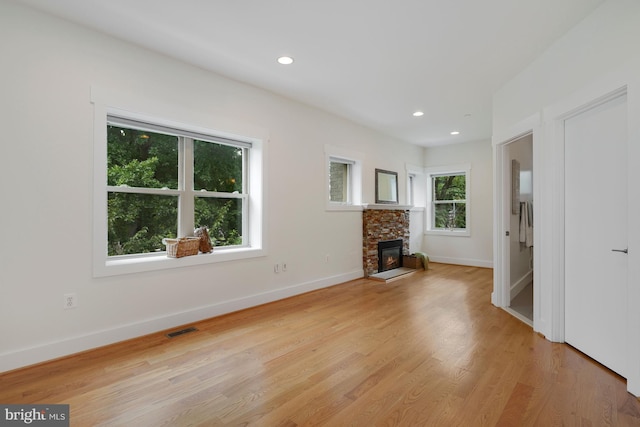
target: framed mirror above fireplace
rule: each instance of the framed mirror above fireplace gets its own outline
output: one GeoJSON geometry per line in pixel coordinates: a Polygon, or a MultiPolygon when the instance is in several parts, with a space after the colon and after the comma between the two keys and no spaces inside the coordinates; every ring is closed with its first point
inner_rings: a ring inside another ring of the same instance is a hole
{"type": "Polygon", "coordinates": [[[398,204],[398,176],[397,172],[388,171],[380,169],[375,169],[375,202],[381,204],[398,204]]]}

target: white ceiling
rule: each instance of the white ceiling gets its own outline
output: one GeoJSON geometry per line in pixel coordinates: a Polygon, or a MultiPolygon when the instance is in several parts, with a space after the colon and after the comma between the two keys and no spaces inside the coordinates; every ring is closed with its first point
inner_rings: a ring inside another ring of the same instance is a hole
{"type": "Polygon", "coordinates": [[[603,0],[179,0],[16,0],[198,66],[320,108],[408,142],[427,146],[491,138],[492,94],[533,60],[557,39],[594,10],[603,0]],[[281,66],[275,60],[280,55],[294,56],[294,65],[281,66]],[[423,117],[411,116],[416,109],[425,112],[423,117]],[[460,130],[460,135],[450,136],[452,130],[460,130]]]}

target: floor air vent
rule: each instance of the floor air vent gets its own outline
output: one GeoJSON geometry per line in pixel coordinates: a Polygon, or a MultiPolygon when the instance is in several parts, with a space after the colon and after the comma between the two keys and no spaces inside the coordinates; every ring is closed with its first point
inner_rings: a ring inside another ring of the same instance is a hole
{"type": "Polygon", "coordinates": [[[188,333],[193,332],[198,330],[198,329],[194,327],[191,327],[184,329],[168,333],[165,335],[169,338],[172,338],[178,336],[188,333]]]}

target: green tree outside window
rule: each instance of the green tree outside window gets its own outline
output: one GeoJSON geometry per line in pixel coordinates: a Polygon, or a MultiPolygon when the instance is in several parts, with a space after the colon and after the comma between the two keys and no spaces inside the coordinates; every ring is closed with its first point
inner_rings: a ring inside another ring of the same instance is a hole
{"type": "Polygon", "coordinates": [[[453,174],[449,175],[433,176],[432,181],[433,188],[434,228],[439,229],[466,229],[466,174],[453,174]]]}
{"type": "MultiPolygon", "coordinates": [[[[112,190],[108,192],[108,256],[127,255],[163,251],[162,238],[177,238],[178,226],[179,196],[175,194],[181,185],[179,177],[180,169],[179,160],[186,158],[180,155],[180,137],[118,126],[107,125],[107,181],[112,190]],[[159,189],[174,190],[172,194],[151,194],[145,189],[159,189]]],[[[192,189],[197,196],[194,200],[194,226],[207,226],[216,246],[238,245],[242,243],[242,218],[244,198],[223,197],[225,193],[243,193],[244,165],[245,152],[243,148],[212,142],[193,140],[193,177],[185,177],[184,187],[192,189]]]]}

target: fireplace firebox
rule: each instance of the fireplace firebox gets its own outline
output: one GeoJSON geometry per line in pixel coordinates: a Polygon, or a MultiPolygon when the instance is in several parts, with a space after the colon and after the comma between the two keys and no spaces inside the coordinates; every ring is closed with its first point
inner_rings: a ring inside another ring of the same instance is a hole
{"type": "Polygon", "coordinates": [[[393,239],[395,240],[378,241],[378,272],[381,272],[402,267],[403,257],[403,239],[393,239]]]}

